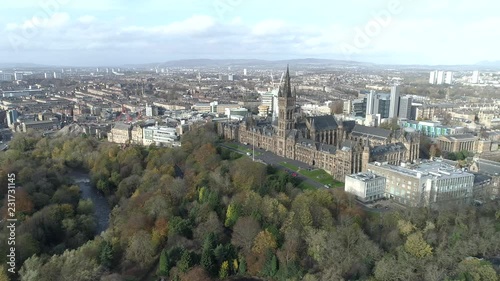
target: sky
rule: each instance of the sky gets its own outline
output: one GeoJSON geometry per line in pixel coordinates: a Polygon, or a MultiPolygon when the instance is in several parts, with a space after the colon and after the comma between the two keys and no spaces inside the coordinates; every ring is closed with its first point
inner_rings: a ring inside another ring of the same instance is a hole
{"type": "Polygon", "coordinates": [[[347,1],[327,0],[143,0],[25,0],[21,1],[4,1],[0,8],[0,63],[32,63],[50,65],[85,66],[107,66],[163,62],[171,60],[208,58],[213,59],[263,59],[274,60],[304,58],[318,58],[363,61],[384,64],[412,64],[443,65],[474,64],[481,61],[500,61],[500,1],[490,0],[417,0],[353,0],[347,1]]]}

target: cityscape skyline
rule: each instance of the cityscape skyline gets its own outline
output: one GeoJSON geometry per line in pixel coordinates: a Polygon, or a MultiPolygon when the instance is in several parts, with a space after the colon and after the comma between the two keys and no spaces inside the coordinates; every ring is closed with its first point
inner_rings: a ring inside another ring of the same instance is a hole
{"type": "Polygon", "coordinates": [[[290,5],[283,1],[274,2],[223,0],[206,1],[192,0],[184,2],[150,0],[139,3],[122,0],[88,1],[84,3],[71,0],[55,0],[40,2],[31,0],[20,3],[11,1],[4,5],[4,16],[0,21],[0,28],[5,34],[0,41],[0,63],[33,63],[51,65],[67,65],[84,66],[152,63],[181,59],[260,59],[271,60],[317,58],[358,61],[381,64],[469,65],[484,61],[500,61],[500,56],[496,51],[499,45],[500,31],[490,28],[500,24],[494,12],[500,4],[490,1],[443,1],[436,3],[427,0],[417,3],[405,0],[369,1],[360,0],[344,3],[321,1],[300,1],[290,5]]]}

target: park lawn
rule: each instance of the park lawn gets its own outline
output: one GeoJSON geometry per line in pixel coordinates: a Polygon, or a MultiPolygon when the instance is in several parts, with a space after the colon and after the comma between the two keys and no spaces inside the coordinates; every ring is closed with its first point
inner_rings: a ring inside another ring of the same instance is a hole
{"type": "Polygon", "coordinates": [[[317,189],[313,186],[304,181],[303,181],[298,185],[298,189],[299,188],[304,191],[307,190],[315,190],[317,189]]]}
{"type": "Polygon", "coordinates": [[[280,165],[289,169],[295,172],[299,171],[298,170],[298,167],[292,164],[285,162],[281,162],[280,165]]]}
{"type": "Polygon", "coordinates": [[[282,162],[279,164],[291,170],[299,173],[314,181],[321,183],[321,184],[330,186],[331,188],[342,187],[344,184],[333,179],[334,178],[325,171],[321,169],[316,169],[311,171],[305,170],[301,170],[296,166],[292,164],[286,162],[282,162]]]}
{"type": "MultiPolygon", "coordinates": [[[[230,147],[239,151],[252,154],[253,152],[253,150],[246,147],[242,145],[240,145],[236,143],[225,143],[226,146],[230,147]]],[[[259,153],[256,148],[255,153],[256,157],[257,156],[261,154],[259,153]]]]}

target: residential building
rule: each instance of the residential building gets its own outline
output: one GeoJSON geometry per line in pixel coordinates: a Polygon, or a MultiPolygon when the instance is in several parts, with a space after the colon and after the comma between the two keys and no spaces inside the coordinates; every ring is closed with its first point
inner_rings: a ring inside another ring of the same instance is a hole
{"type": "Polygon", "coordinates": [[[435,71],[431,71],[430,73],[429,84],[436,84],[437,80],[437,70],[435,71]]]}
{"type": "Polygon", "coordinates": [[[22,132],[26,132],[31,129],[33,130],[40,131],[46,131],[55,129],[59,129],[60,127],[59,121],[55,118],[53,120],[41,121],[26,121],[21,123],[21,130],[22,132]]]}
{"type": "Polygon", "coordinates": [[[445,80],[445,72],[443,71],[438,71],[437,74],[436,84],[440,85],[444,84],[445,80]]]}
{"type": "Polygon", "coordinates": [[[471,83],[474,84],[479,84],[480,80],[479,81],[480,75],[479,71],[476,70],[475,72],[474,70],[471,78],[471,83]]]}
{"type": "Polygon", "coordinates": [[[361,201],[368,202],[384,198],[385,189],[386,181],[385,177],[382,177],[370,172],[362,172],[354,174],[350,175],[347,175],[345,179],[345,191],[354,195],[361,201]]]}
{"type": "Polygon", "coordinates": [[[445,84],[452,85],[453,83],[453,72],[449,71],[447,71],[445,75],[445,84]]]}
{"type": "Polygon", "coordinates": [[[17,72],[15,72],[14,75],[14,80],[19,81],[23,80],[23,73],[17,72]]]}
{"type": "Polygon", "coordinates": [[[116,123],[114,127],[112,128],[110,133],[108,133],[108,141],[120,144],[129,144],[131,141],[132,126],[128,124],[120,123],[116,123]]]}

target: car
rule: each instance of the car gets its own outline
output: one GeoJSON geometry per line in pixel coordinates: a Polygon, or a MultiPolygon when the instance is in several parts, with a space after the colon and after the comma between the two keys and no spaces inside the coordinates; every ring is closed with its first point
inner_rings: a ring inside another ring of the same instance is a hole
{"type": "Polygon", "coordinates": [[[253,155],[249,152],[245,153],[249,156],[253,155]]]}
{"type": "Polygon", "coordinates": [[[330,187],[328,185],[324,185],[325,188],[329,189],[330,187]]]}
{"type": "Polygon", "coordinates": [[[297,177],[298,174],[294,172],[290,175],[292,175],[292,177],[297,177]]]}

